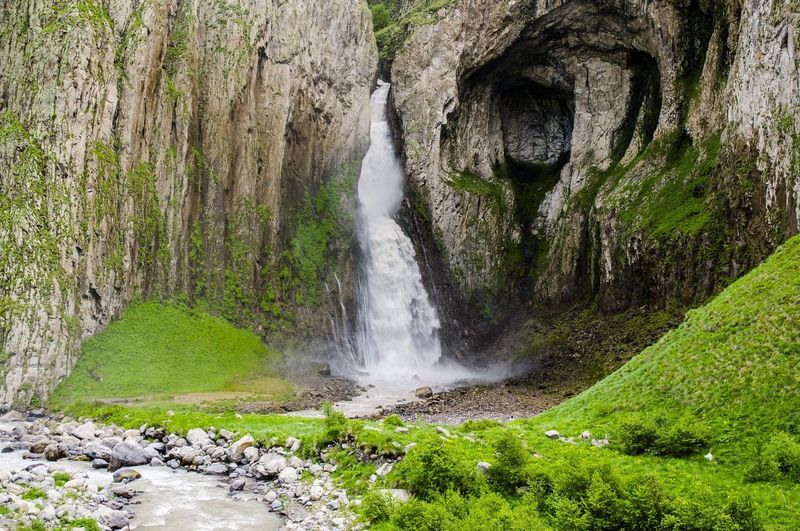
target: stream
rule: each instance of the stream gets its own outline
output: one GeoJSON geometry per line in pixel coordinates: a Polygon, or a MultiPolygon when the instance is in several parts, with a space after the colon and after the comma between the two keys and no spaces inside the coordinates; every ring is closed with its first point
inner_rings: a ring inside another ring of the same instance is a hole
{"type": "MultiPolygon", "coordinates": [[[[131,484],[139,493],[134,499],[135,517],[130,521],[131,529],[160,529],[174,531],[220,531],[234,529],[256,529],[270,531],[279,529],[283,523],[280,518],[269,510],[269,506],[263,502],[257,501],[255,496],[246,492],[228,496],[218,479],[197,473],[163,467],[140,466],[132,468],[143,476],[131,484]]],[[[16,472],[37,463],[45,463],[55,470],[62,470],[71,474],[75,478],[85,478],[90,491],[106,488],[112,481],[112,474],[106,470],[93,470],[88,462],[63,460],[53,463],[23,459],[23,451],[1,453],[10,444],[4,434],[10,433],[13,428],[13,424],[0,424],[0,471],[16,472]]]]}

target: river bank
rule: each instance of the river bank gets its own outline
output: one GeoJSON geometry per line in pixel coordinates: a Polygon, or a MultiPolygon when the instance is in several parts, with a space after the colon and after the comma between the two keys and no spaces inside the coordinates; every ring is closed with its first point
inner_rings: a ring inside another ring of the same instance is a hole
{"type": "Polygon", "coordinates": [[[337,487],[332,477],[337,465],[323,460],[301,459],[297,453],[302,443],[294,438],[259,447],[252,436],[221,430],[193,428],[183,437],[156,427],[142,426],[139,430],[100,425],[90,421],[83,422],[38,411],[25,414],[12,411],[0,418],[0,496],[4,510],[0,515],[1,526],[38,526],[74,525],[90,529],[94,520],[101,529],[191,529],[216,530],[237,528],[282,529],[351,529],[355,518],[346,493],[337,487]]]}

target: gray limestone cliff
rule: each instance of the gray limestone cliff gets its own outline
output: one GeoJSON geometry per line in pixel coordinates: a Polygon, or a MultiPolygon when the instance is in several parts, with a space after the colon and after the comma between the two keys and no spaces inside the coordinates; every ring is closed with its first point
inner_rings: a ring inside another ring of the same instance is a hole
{"type": "Polygon", "coordinates": [[[331,227],[313,225],[322,214],[308,198],[323,193],[331,205],[350,196],[354,175],[369,138],[368,100],[378,63],[369,11],[361,0],[330,0],[323,9],[311,0],[61,0],[3,0],[0,4],[0,371],[0,403],[27,403],[34,397],[45,398],[55,383],[73,367],[82,340],[99,331],[136,297],[156,296],[206,301],[226,317],[270,335],[304,319],[327,327],[321,283],[336,272],[346,280],[353,270],[352,247],[345,239],[334,242],[338,258],[325,265],[303,254],[303,231],[322,231],[322,242],[331,239],[331,227]]]}
{"type": "Polygon", "coordinates": [[[620,310],[639,305],[691,304],[704,298],[757,263],[788,236],[797,232],[800,215],[800,6],[795,0],[691,0],[509,1],[460,0],[437,12],[433,23],[418,28],[399,51],[392,66],[393,93],[412,192],[419,203],[415,209],[428,227],[429,245],[445,264],[446,274],[437,279],[453,287],[455,298],[465,302],[472,324],[535,304],[556,305],[594,299],[603,310],[620,310]]]}

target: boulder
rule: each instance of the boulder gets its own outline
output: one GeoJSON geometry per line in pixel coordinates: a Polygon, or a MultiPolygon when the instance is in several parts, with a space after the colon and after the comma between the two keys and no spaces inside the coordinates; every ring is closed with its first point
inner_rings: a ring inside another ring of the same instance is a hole
{"type": "Polygon", "coordinates": [[[66,456],[66,451],[65,447],[61,444],[50,444],[44,449],[44,454],[45,458],[49,461],[56,461],[66,456]]]}
{"type": "Polygon", "coordinates": [[[560,436],[559,432],[555,430],[549,430],[544,433],[548,438],[557,440],[560,436]]]}
{"type": "Polygon", "coordinates": [[[425,399],[430,398],[434,395],[432,388],[428,386],[423,386],[425,387],[420,387],[415,390],[415,396],[418,398],[425,399]]]}
{"type": "Polygon", "coordinates": [[[248,434],[232,444],[228,450],[228,459],[233,462],[238,462],[242,460],[244,456],[244,450],[254,445],[255,441],[253,437],[248,434]]]}
{"type": "Polygon", "coordinates": [[[491,463],[481,461],[477,463],[476,468],[477,470],[485,475],[486,475],[491,467],[491,463]]]}
{"type": "Polygon", "coordinates": [[[96,425],[92,422],[85,422],[85,423],[72,430],[69,434],[79,439],[84,440],[94,439],[96,435],[98,429],[96,425]]]}
{"type": "Polygon", "coordinates": [[[204,473],[210,475],[228,475],[228,468],[226,464],[220,463],[213,463],[205,468],[204,473]]]}
{"type": "Polygon", "coordinates": [[[609,445],[609,441],[606,439],[602,439],[596,440],[598,439],[592,439],[591,443],[593,447],[603,447],[609,445]]]}
{"type": "Polygon", "coordinates": [[[590,440],[592,439],[592,435],[590,431],[586,430],[580,434],[580,439],[583,440],[590,440]]]}
{"type": "Polygon", "coordinates": [[[238,478],[231,482],[229,489],[231,492],[242,491],[244,488],[246,484],[246,480],[243,478],[238,478]]]}
{"type": "Polygon", "coordinates": [[[101,525],[113,529],[122,529],[128,527],[128,518],[126,512],[114,510],[108,507],[101,505],[93,512],[92,517],[101,525]]]}
{"type": "Polygon", "coordinates": [[[225,429],[221,429],[219,432],[220,437],[224,439],[229,442],[233,439],[234,435],[234,433],[230,431],[225,429]]]}
{"type": "Polygon", "coordinates": [[[137,471],[132,469],[121,469],[114,472],[112,476],[115,483],[128,483],[136,480],[137,479],[141,478],[141,474],[137,471]]]}
{"type": "Polygon", "coordinates": [[[116,445],[113,450],[109,463],[109,470],[113,472],[123,467],[143,465],[149,463],[151,458],[147,454],[144,449],[130,442],[123,442],[116,445]]]}
{"type": "Polygon", "coordinates": [[[91,459],[101,459],[107,461],[111,460],[112,449],[103,444],[93,441],[86,444],[83,448],[83,454],[91,459]]]}
{"type": "Polygon", "coordinates": [[[186,434],[186,439],[190,445],[197,446],[201,446],[207,444],[211,444],[212,442],[206,431],[199,428],[193,428],[186,434]]]}
{"type": "Polygon", "coordinates": [[[296,482],[299,478],[298,472],[295,468],[291,467],[286,467],[279,473],[278,478],[280,482],[285,483],[292,483],[296,482]]]}
{"type": "Polygon", "coordinates": [[[285,447],[291,452],[297,452],[300,448],[301,444],[300,440],[293,437],[288,437],[286,441],[285,447]]]}
{"type": "Polygon", "coordinates": [[[127,499],[131,499],[135,496],[136,492],[134,488],[129,485],[117,483],[110,486],[110,491],[115,495],[127,499]]]}
{"type": "Polygon", "coordinates": [[[286,458],[277,454],[270,454],[272,453],[263,455],[260,459],[257,466],[257,471],[267,477],[275,477],[288,466],[286,458]]]}
{"type": "Polygon", "coordinates": [[[309,496],[312,501],[318,501],[323,497],[324,493],[324,489],[319,485],[312,485],[309,491],[309,496]]]}
{"type": "Polygon", "coordinates": [[[436,429],[437,433],[438,433],[448,438],[451,437],[451,433],[445,428],[437,425],[436,429]]]}
{"type": "Polygon", "coordinates": [[[251,463],[256,462],[259,458],[259,452],[258,448],[252,446],[245,449],[243,453],[243,456],[245,460],[251,463]]]}
{"type": "Polygon", "coordinates": [[[104,469],[108,468],[109,464],[106,460],[97,458],[99,459],[96,459],[92,460],[91,465],[93,469],[104,469]]]}

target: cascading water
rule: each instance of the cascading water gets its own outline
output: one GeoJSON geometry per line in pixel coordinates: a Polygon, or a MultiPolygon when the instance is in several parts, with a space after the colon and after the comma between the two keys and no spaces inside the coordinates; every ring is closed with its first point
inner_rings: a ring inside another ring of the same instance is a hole
{"type": "Polygon", "coordinates": [[[359,241],[365,261],[361,288],[360,329],[357,347],[357,363],[370,374],[379,376],[408,377],[432,368],[440,358],[441,348],[438,333],[440,322],[423,284],[413,244],[392,217],[398,212],[403,198],[404,174],[394,148],[387,116],[387,106],[390,84],[380,82],[371,99],[371,145],[364,159],[358,185],[359,209],[357,219],[359,241]]]}

